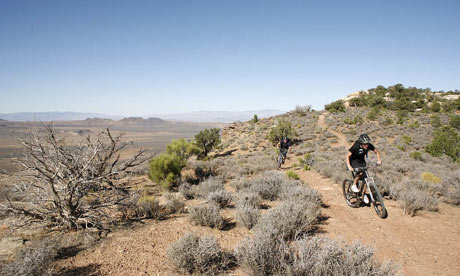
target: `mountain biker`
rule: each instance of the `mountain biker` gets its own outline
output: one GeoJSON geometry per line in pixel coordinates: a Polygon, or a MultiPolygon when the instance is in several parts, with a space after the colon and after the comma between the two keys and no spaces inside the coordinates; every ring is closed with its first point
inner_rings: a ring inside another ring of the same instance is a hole
{"type": "Polygon", "coordinates": [[[279,148],[280,152],[283,156],[283,160],[282,164],[284,164],[286,157],[287,154],[291,147],[292,143],[290,139],[286,136],[284,136],[280,141],[277,146],[279,148]]]}
{"type": "MultiPolygon", "coordinates": [[[[349,150],[346,157],[347,166],[349,171],[353,172],[357,168],[366,167],[366,163],[365,158],[369,151],[373,151],[376,155],[378,160],[376,163],[380,165],[382,162],[380,156],[380,152],[375,148],[373,144],[370,143],[371,141],[370,137],[366,134],[361,134],[358,139],[349,150]]],[[[354,179],[352,187],[351,185],[351,190],[356,193],[360,191],[357,186],[358,180],[362,178],[365,172],[361,172],[354,175],[354,179]]],[[[364,201],[366,204],[370,202],[368,198],[367,195],[364,195],[364,201]]],[[[363,189],[364,192],[366,189],[363,189]]]]}

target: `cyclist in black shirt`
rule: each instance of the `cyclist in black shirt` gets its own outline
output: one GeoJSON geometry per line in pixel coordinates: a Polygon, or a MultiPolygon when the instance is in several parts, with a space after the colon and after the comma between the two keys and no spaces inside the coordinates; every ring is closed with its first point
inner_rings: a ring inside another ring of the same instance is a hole
{"type": "MultiPolygon", "coordinates": [[[[378,160],[376,164],[381,164],[380,152],[370,143],[371,139],[367,134],[361,134],[358,139],[349,150],[346,159],[348,170],[352,172],[355,170],[353,168],[366,167],[366,163],[365,158],[369,151],[373,151],[376,155],[378,160]]],[[[363,176],[363,172],[359,172],[361,173],[356,174],[353,184],[351,188],[353,192],[358,192],[360,191],[357,186],[358,180],[363,176]]],[[[365,195],[364,201],[366,202],[367,197],[365,195]]]]}
{"type": "Polygon", "coordinates": [[[286,157],[287,154],[290,149],[292,144],[291,140],[287,137],[283,137],[278,144],[278,146],[281,154],[282,152],[283,156],[283,161],[282,163],[284,164],[286,157]]]}

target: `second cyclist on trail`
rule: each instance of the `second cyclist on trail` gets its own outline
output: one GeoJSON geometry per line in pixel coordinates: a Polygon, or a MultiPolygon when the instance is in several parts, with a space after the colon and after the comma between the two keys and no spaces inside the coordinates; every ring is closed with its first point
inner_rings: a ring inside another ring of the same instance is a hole
{"type": "Polygon", "coordinates": [[[287,137],[286,136],[282,138],[278,144],[278,145],[280,152],[283,156],[283,160],[282,164],[284,164],[286,157],[287,154],[292,144],[291,140],[287,137]]]}

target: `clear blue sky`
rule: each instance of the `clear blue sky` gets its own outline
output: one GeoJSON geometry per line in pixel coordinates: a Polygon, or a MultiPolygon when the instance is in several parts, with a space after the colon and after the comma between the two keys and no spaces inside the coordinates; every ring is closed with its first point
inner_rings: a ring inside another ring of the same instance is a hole
{"type": "Polygon", "coordinates": [[[345,1],[217,0],[112,1],[92,0],[84,1],[0,0],[0,113],[54,111],[94,112],[125,115],[142,115],[164,113],[176,113],[201,110],[220,110],[237,111],[268,108],[291,110],[297,105],[311,104],[316,109],[322,109],[324,105],[357,90],[399,83],[409,86],[439,90],[460,89],[460,1],[386,0],[345,1]]]}

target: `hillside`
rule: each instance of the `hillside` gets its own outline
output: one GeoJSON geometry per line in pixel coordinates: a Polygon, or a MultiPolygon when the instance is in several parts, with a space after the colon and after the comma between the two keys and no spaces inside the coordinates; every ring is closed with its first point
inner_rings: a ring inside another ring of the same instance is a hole
{"type": "MultiPolygon", "coordinates": [[[[58,258],[54,264],[60,275],[188,275],[183,271],[177,271],[177,263],[190,264],[190,259],[179,259],[191,252],[198,268],[188,267],[189,271],[205,267],[211,272],[232,275],[302,275],[299,271],[309,268],[311,275],[348,275],[361,271],[372,271],[374,275],[397,275],[398,270],[406,275],[460,275],[460,251],[459,166],[453,158],[443,155],[435,157],[425,151],[443,125],[450,125],[457,109],[432,111],[433,102],[428,101],[425,112],[409,110],[402,117],[400,111],[381,104],[377,113],[375,106],[354,105],[331,112],[325,111],[298,110],[254,122],[239,122],[223,127],[221,134],[222,143],[206,162],[191,158],[182,174],[182,185],[168,193],[161,192],[155,184],[143,176],[132,177],[131,184],[149,197],[159,199],[157,206],[175,210],[158,219],[134,220],[91,246],[74,245],[72,253],[58,258]],[[385,220],[377,217],[372,207],[351,208],[346,205],[341,189],[341,181],[349,176],[345,166],[345,156],[350,146],[363,131],[369,134],[377,148],[381,150],[383,165],[375,170],[377,183],[384,194],[389,216],[385,220]],[[279,172],[275,170],[276,153],[273,146],[267,139],[267,134],[281,125],[290,125],[295,143],[287,160],[279,172]],[[184,235],[190,231],[208,239],[198,241],[184,235]],[[298,182],[284,176],[290,170],[300,178],[298,182]],[[278,237],[281,241],[266,240],[263,231],[278,237]],[[212,221],[197,221],[199,212],[212,221]],[[305,158],[310,160],[310,167],[304,167],[305,158]],[[219,203],[221,207],[212,207],[211,201],[219,203]],[[202,244],[196,251],[192,248],[195,244],[202,244]],[[227,254],[237,256],[232,258],[226,259],[227,254]],[[394,262],[401,267],[393,268],[394,262]],[[393,260],[389,265],[383,261],[393,260]],[[375,253],[366,246],[375,248],[375,253]],[[175,252],[170,245],[176,245],[175,252]]],[[[443,102],[442,106],[452,102],[443,102]]]]}

